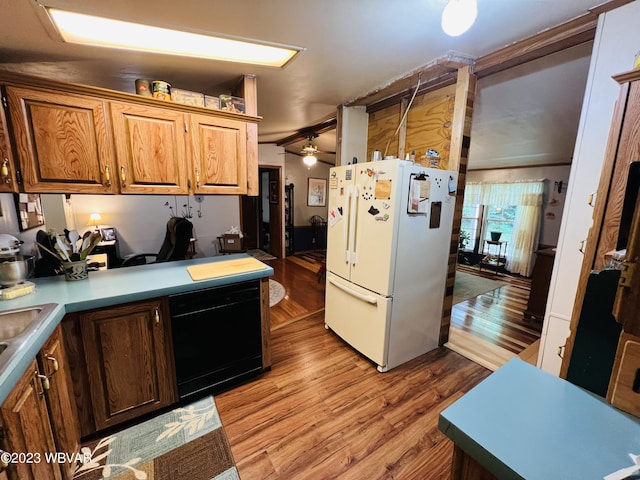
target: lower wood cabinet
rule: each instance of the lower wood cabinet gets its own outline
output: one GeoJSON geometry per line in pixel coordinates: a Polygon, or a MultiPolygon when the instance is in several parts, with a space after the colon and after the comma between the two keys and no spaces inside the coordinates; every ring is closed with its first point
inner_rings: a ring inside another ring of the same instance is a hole
{"type": "Polygon", "coordinates": [[[64,463],[60,463],[63,479],[72,480],[76,464],[75,460],[80,450],[80,430],[71,383],[71,375],[63,340],[62,330],[59,325],[42,348],[37,358],[40,371],[49,379],[50,387],[45,393],[56,450],[58,452],[70,455],[64,463]]]}
{"type": "Polygon", "coordinates": [[[57,463],[45,461],[45,454],[56,450],[44,393],[47,386],[35,360],[34,360],[0,408],[0,414],[3,432],[3,450],[15,457],[6,468],[8,480],[62,480],[61,471],[57,463]]]}
{"type": "Polygon", "coordinates": [[[76,387],[80,392],[84,419],[90,413],[93,418],[93,430],[85,424],[81,434],[85,435],[121,423],[177,402],[177,394],[168,309],[166,298],[131,303],[79,313],[76,317],[81,336],[82,346],[74,345],[76,355],[81,349],[87,369],[74,377],[74,382],[81,382],[76,387]]]}
{"type": "Polygon", "coordinates": [[[74,399],[72,393],[70,373],[62,336],[62,328],[58,326],[7,398],[0,408],[3,437],[2,449],[14,456],[15,462],[11,462],[6,469],[7,480],[41,480],[72,480],[80,447],[80,434],[74,399]]]}

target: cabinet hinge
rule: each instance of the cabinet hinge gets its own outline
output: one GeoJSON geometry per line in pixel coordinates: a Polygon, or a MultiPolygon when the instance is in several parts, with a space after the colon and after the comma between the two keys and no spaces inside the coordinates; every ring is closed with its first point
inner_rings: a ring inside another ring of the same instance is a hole
{"type": "Polygon", "coordinates": [[[186,121],[184,124],[184,129],[185,133],[188,133],[189,131],[188,125],[186,121]]]}
{"type": "Polygon", "coordinates": [[[636,263],[632,262],[624,261],[621,266],[621,275],[619,281],[619,286],[626,287],[630,287],[633,280],[633,275],[634,277],[636,267],[636,263]]]}
{"type": "Polygon", "coordinates": [[[2,97],[2,104],[5,109],[8,108],[8,103],[7,98],[4,94],[2,97]]]}
{"type": "Polygon", "coordinates": [[[17,169],[15,173],[16,175],[16,180],[18,184],[22,184],[23,182],[22,173],[21,175],[21,170],[17,169]]]}

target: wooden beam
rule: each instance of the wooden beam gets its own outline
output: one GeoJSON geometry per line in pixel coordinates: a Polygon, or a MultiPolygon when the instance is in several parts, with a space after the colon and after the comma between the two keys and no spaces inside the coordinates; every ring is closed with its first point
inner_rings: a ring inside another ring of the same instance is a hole
{"type": "Polygon", "coordinates": [[[478,79],[513,67],[563,50],[592,40],[595,36],[597,21],[598,16],[590,12],[570,21],[539,33],[535,35],[478,58],[474,67],[474,72],[478,79]]]}
{"type": "Polygon", "coordinates": [[[321,122],[304,128],[299,130],[295,133],[276,142],[276,146],[284,146],[304,140],[308,139],[309,135],[317,135],[336,129],[337,120],[336,116],[331,116],[321,122]]]}

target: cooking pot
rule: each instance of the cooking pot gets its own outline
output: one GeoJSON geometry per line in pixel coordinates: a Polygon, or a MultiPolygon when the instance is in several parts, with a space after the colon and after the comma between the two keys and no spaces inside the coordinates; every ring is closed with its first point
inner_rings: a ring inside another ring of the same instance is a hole
{"type": "Polygon", "coordinates": [[[14,255],[10,256],[0,256],[0,285],[3,287],[9,287],[23,282],[33,273],[35,265],[35,257],[32,255],[14,255]]]}

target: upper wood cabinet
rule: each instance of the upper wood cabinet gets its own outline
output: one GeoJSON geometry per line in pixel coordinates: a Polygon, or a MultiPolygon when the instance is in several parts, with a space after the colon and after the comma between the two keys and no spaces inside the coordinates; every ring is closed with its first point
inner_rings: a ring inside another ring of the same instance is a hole
{"type": "Polygon", "coordinates": [[[246,122],[203,115],[190,114],[191,126],[190,130],[192,145],[192,174],[195,182],[193,188],[195,194],[247,194],[247,129],[246,122]]]}
{"type": "Polygon", "coordinates": [[[4,109],[0,107],[0,192],[18,192],[18,184],[16,180],[16,170],[9,141],[9,137],[7,129],[7,123],[4,109]]]}
{"type": "Polygon", "coordinates": [[[33,193],[65,193],[186,194],[258,194],[257,123],[256,81],[254,76],[246,74],[232,94],[244,96],[247,114],[241,114],[163,101],[127,93],[0,72],[0,85],[3,85],[7,116],[7,155],[2,150],[2,130],[0,136],[0,155],[8,161],[0,164],[0,191],[21,191],[33,193]],[[16,166],[11,160],[11,150],[15,153],[16,166]],[[21,173],[22,185],[18,182],[21,173]]]}
{"type": "Polygon", "coordinates": [[[188,194],[187,177],[188,155],[186,140],[186,115],[180,112],[166,109],[121,102],[110,102],[118,169],[118,179],[122,193],[188,194]]]}
{"type": "Polygon", "coordinates": [[[106,112],[106,101],[93,97],[35,89],[9,86],[6,91],[16,153],[22,170],[23,191],[38,193],[115,193],[116,189],[113,180],[114,159],[106,112]]]}

